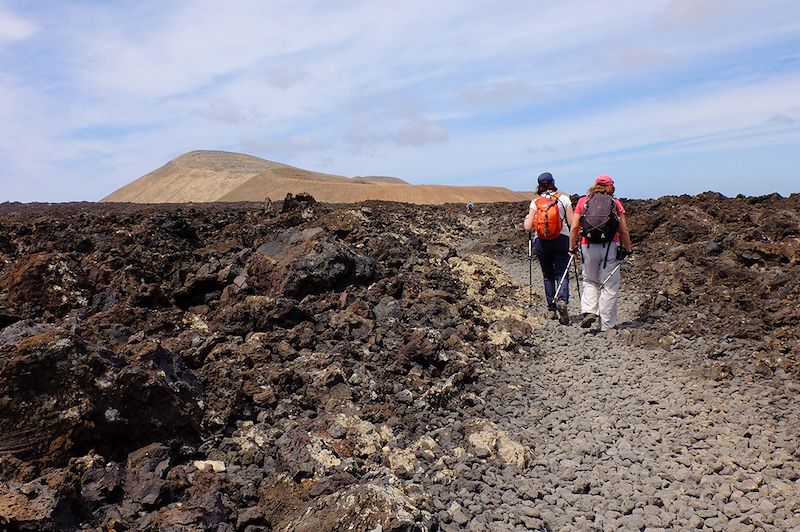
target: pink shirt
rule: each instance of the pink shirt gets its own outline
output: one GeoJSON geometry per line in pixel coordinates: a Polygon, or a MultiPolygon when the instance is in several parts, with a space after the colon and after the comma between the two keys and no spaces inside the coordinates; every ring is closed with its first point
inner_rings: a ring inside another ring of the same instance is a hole
{"type": "MultiPolygon", "coordinates": [[[[578,201],[574,210],[575,216],[579,218],[582,214],[587,200],[588,200],[588,196],[582,196],[578,201]]],[[[619,200],[615,198],[614,200],[616,205],[617,215],[620,216],[624,215],[626,212],[623,206],[619,200]]],[[[619,233],[615,233],[613,240],[615,242],[620,242],[619,233]]],[[[581,237],[580,244],[588,244],[588,240],[584,237],[581,237]]]]}

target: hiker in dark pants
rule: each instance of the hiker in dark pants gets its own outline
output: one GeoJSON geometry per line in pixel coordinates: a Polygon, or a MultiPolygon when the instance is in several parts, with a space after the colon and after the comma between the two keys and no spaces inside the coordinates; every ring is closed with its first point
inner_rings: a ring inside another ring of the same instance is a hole
{"type": "Polygon", "coordinates": [[[617,305],[620,282],[620,272],[617,267],[624,258],[632,252],[632,245],[622,203],[613,196],[615,189],[613,179],[607,175],[597,177],[587,196],[580,198],[575,208],[575,214],[570,237],[570,252],[577,257],[579,250],[578,245],[580,237],[580,252],[583,264],[582,276],[584,285],[581,301],[581,310],[582,314],[581,327],[588,328],[599,318],[601,331],[606,331],[615,327],[617,322],[617,305]]]}
{"type": "Polygon", "coordinates": [[[569,324],[568,302],[569,298],[569,280],[565,279],[556,298],[555,292],[558,284],[567,269],[570,260],[569,249],[569,237],[573,214],[571,202],[568,195],[558,191],[553,177],[548,171],[538,177],[537,195],[531,203],[529,213],[524,222],[524,230],[536,232],[534,247],[543,275],[545,297],[547,301],[547,316],[552,319],[558,319],[561,324],[569,324]]]}

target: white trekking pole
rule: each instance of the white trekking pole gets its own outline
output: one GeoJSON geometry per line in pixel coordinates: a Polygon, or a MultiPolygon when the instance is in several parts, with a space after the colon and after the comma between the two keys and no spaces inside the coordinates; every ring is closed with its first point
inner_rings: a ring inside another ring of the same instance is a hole
{"type": "Polygon", "coordinates": [[[567,265],[559,283],[556,289],[553,300],[552,299],[551,304],[555,304],[565,279],[568,274],[570,265],[571,265],[575,257],[571,255],[569,261],[567,265]]]}
{"type": "Polygon", "coordinates": [[[609,274],[600,285],[601,290],[603,287],[610,278],[619,270],[626,259],[622,259],[618,264],[609,274]]]}

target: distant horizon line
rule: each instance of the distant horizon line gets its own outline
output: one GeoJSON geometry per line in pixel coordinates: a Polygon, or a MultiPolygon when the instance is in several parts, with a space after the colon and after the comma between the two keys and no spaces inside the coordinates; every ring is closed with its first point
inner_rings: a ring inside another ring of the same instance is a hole
{"type": "MultiPolygon", "coordinates": [[[[246,204],[263,205],[265,200],[221,201],[171,202],[134,202],[90,200],[55,201],[35,201],[27,202],[15,200],[3,200],[0,205],[64,205],[97,204],[121,205],[158,206],[215,205],[229,205],[246,204]]],[[[800,191],[784,195],[777,191],[765,194],[755,195],[748,195],[740,193],[732,196],[716,191],[710,190],[694,194],[669,194],[656,197],[635,197],[617,196],[620,200],[631,201],[654,201],[669,198],[677,198],[684,197],[695,198],[703,196],[712,195],[722,199],[764,199],[776,197],[782,199],[790,199],[796,195],[800,195],[800,191]]],[[[397,203],[432,206],[451,205],[462,205],[463,202],[449,202],[437,204],[416,204],[408,202],[389,200],[372,199],[353,202],[330,202],[314,199],[319,203],[333,205],[345,205],[375,202],[388,203],[397,203]]],[[[472,201],[476,205],[489,205],[501,203],[524,203],[526,199],[490,202],[472,201]]],[[[517,191],[511,191],[517,193],[535,195],[535,192],[517,191]]],[[[284,202],[285,198],[270,200],[274,203],[284,202]]],[[[573,193],[568,196],[581,196],[586,195],[573,193]]],[[[410,184],[410,186],[429,186],[430,184],[422,185],[410,184]]],[[[439,185],[443,186],[454,186],[452,185],[439,185]]]]}

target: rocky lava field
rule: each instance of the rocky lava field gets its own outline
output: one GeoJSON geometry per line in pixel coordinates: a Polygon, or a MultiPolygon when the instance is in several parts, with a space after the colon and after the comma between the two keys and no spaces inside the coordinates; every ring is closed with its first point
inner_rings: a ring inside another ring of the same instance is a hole
{"type": "MultiPolygon", "coordinates": [[[[11,530],[526,530],[647,528],[784,529],[800,522],[797,397],[800,392],[800,196],[726,197],[710,194],[625,202],[637,255],[623,270],[622,317],[619,328],[606,335],[544,320],[540,295],[528,307],[527,237],[520,227],[526,204],[481,205],[472,217],[459,206],[420,206],[375,202],[340,206],[319,204],[309,197],[288,198],[276,207],[247,204],[149,206],[120,204],[0,204],[0,527],[11,530]],[[714,416],[735,402],[749,418],[728,419],[733,434],[714,432],[714,416]],[[564,383],[577,374],[583,397],[568,402],[564,383]],[[646,415],[646,436],[630,421],[646,415]],[[689,459],[679,452],[682,445],[697,450],[689,459]],[[681,393],[697,392],[691,405],[681,393]],[[599,416],[606,402],[616,409],[599,416]]],[[[538,265],[534,264],[534,294],[540,294],[538,265]]]]}

